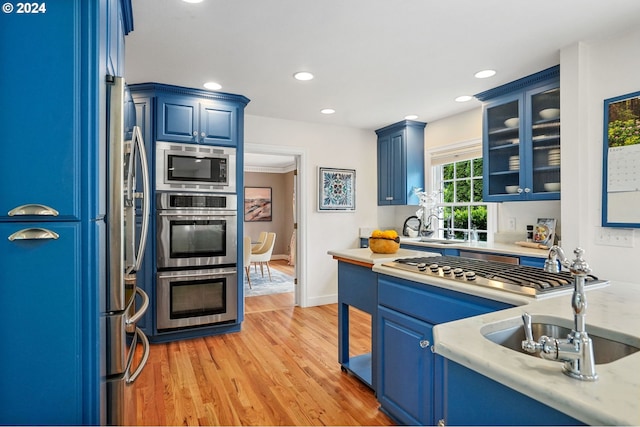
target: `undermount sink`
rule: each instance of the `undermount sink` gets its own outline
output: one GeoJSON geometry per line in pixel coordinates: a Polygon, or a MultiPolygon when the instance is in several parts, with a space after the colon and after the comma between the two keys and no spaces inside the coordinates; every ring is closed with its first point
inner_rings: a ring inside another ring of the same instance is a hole
{"type": "MultiPolygon", "coordinates": [[[[640,339],[632,336],[615,333],[616,339],[606,337],[608,331],[591,332],[592,328],[587,325],[587,332],[593,343],[595,365],[610,363],[640,351],[640,339]]],[[[522,341],[526,339],[523,324],[496,330],[492,325],[486,325],[481,331],[484,337],[493,342],[509,349],[536,357],[540,357],[539,353],[528,353],[522,349],[522,341]]],[[[533,338],[537,340],[543,335],[560,339],[565,339],[571,331],[571,327],[567,325],[565,319],[559,319],[550,323],[546,321],[537,321],[534,315],[532,325],[533,338]]]]}
{"type": "Polygon", "coordinates": [[[445,244],[461,244],[466,242],[463,240],[444,239],[432,238],[424,237],[420,239],[420,242],[428,243],[445,244]]]}

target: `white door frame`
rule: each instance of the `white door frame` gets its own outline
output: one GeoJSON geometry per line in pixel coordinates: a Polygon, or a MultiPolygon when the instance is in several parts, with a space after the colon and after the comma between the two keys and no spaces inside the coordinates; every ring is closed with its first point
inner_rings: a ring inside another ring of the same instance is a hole
{"type": "Polygon", "coordinates": [[[297,281],[297,285],[295,293],[295,304],[302,307],[308,307],[306,283],[307,261],[306,238],[307,234],[306,230],[307,216],[306,208],[307,204],[305,188],[306,188],[306,149],[299,147],[283,146],[249,143],[244,143],[244,153],[280,155],[294,156],[296,160],[297,175],[295,193],[296,194],[295,213],[297,222],[296,239],[295,270],[297,281]]]}

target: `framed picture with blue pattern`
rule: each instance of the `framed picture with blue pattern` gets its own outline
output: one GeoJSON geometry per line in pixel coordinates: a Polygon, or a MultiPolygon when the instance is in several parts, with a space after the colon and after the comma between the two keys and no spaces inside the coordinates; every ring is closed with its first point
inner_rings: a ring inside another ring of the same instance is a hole
{"type": "Polygon", "coordinates": [[[356,173],[355,169],[342,169],[319,167],[319,173],[318,180],[319,188],[318,209],[320,212],[329,211],[355,211],[355,195],[356,185],[355,181],[356,173]]]}

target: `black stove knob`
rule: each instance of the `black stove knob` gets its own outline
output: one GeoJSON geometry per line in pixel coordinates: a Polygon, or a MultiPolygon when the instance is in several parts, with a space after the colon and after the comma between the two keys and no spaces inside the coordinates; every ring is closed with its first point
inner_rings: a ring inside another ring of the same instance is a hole
{"type": "Polygon", "coordinates": [[[464,273],[463,269],[461,268],[455,268],[454,270],[453,268],[453,273],[455,276],[456,277],[462,277],[464,273]]]}
{"type": "Polygon", "coordinates": [[[427,267],[427,264],[422,262],[417,264],[416,263],[416,268],[417,267],[419,271],[425,271],[427,267]]]}
{"type": "Polygon", "coordinates": [[[465,273],[465,278],[468,280],[472,281],[476,279],[476,273],[472,271],[469,271],[465,273]]]}
{"type": "Polygon", "coordinates": [[[452,268],[450,266],[446,265],[442,267],[443,274],[446,275],[450,275],[452,271],[452,268]]]}
{"type": "Polygon", "coordinates": [[[436,263],[434,263],[429,266],[429,267],[431,271],[435,273],[436,272],[439,270],[439,265],[436,263]]]}

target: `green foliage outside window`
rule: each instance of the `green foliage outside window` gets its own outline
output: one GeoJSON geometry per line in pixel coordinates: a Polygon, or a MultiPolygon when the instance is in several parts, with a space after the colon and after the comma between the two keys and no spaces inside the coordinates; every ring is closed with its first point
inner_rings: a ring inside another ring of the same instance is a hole
{"type": "Polygon", "coordinates": [[[449,229],[451,224],[451,214],[453,210],[453,231],[456,239],[465,239],[468,232],[476,227],[481,241],[487,241],[487,210],[486,205],[477,203],[482,203],[482,192],[483,188],[482,171],[483,167],[482,158],[477,158],[442,165],[442,178],[443,202],[445,206],[443,210],[444,230],[449,229]]]}

